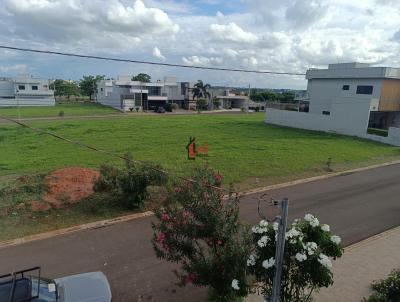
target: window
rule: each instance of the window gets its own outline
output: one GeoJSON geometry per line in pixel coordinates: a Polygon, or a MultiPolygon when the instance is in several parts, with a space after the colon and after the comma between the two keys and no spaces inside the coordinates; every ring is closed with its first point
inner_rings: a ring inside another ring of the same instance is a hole
{"type": "Polygon", "coordinates": [[[348,91],[350,87],[349,85],[343,85],[342,88],[342,90],[344,90],[348,91]]]}
{"type": "Polygon", "coordinates": [[[32,90],[38,90],[38,86],[36,85],[32,85],[32,90]]]}
{"type": "Polygon", "coordinates": [[[25,90],[25,85],[18,85],[18,89],[21,90],[25,90]]]}
{"type": "Polygon", "coordinates": [[[364,94],[371,95],[373,91],[373,86],[365,85],[361,85],[357,86],[357,88],[356,93],[359,94],[364,94]]]}
{"type": "Polygon", "coordinates": [[[103,92],[103,88],[100,88],[100,91],[103,92]]]}
{"type": "Polygon", "coordinates": [[[330,115],[330,111],[322,111],[322,114],[325,115],[330,115]]]}

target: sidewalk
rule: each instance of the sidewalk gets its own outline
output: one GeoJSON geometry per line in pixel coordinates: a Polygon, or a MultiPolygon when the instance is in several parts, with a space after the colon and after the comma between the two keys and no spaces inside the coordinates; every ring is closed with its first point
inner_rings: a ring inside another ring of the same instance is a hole
{"type": "MultiPolygon", "coordinates": [[[[372,281],[384,278],[395,268],[400,268],[400,227],[398,227],[377,235],[355,244],[347,247],[343,256],[339,259],[333,262],[334,283],[332,287],[322,289],[318,294],[314,295],[315,301],[320,302],[336,302],[361,301],[362,298],[370,296],[370,285],[372,281]]],[[[246,300],[246,302],[260,302],[264,300],[261,297],[253,295],[246,300]]]]}

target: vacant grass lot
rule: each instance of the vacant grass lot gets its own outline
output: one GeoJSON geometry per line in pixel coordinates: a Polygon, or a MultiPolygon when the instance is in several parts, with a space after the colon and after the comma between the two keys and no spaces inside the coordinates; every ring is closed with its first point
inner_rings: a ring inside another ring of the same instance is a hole
{"type": "MultiPolygon", "coordinates": [[[[385,160],[400,155],[400,149],[369,141],[344,136],[265,125],[263,121],[263,113],[258,114],[167,116],[142,116],[126,119],[79,120],[35,122],[30,124],[36,127],[54,132],[71,139],[80,141],[120,155],[130,151],[135,159],[151,161],[161,164],[168,170],[187,175],[191,167],[206,162],[223,174],[226,184],[230,182],[239,183],[246,186],[255,186],[261,183],[268,183],[313,174],[321,174],[326,167],[326,163],[331,157],[333,169],[340,169],[350,166],[385,160]],[[209,157],[205,159],[187,160],[186,146],[190,136],[195,136],[199,145],[209,142],[209,157]]],[[[80,166],[97,167],[103,163],[121,163],[117,159],[72,145],[49,136],[36,133],[18,126],[7,125],[0,128],[0,148],[1,152],[0,175],[46,172],[56,168],[70,166],[80,166]]]]}
{"type": "MultiPolygon", "coordinates": [[[[56,106],[42,107],[20,107],[20,114],[21,118],[49,117],[55,117],[59,116],[60,111],[64,111],[64,116],[78,116],[95,115],[116,114],[120,112],[110,107],[104,106],[100,104],[92,103],[84,102],[86,103],[71,102],[71,103],[64,102],[62,103],[56,103],[56,106]]],[[[18,108],[14,107],[0,108],[0,116],[14,118],[18,118],[18,108]]]]}
{"type": "MultiPolygon", "coordinates": [[[[369,141],[344,136],[265,125],[263,121],[264,114],[253,114],[199,115],[181,116],[138,116],[133,118],[86,120],[60,120],[41,122],[30,122],[32,126],[57,133],[68,138],[121,154],[131,152],[135,159],[151,161],[161,164],[166,169],[182,175],[188,175],[192,167],[206,163],[222,173],[225,186],[234,181],[237,190],[318,174],[326,173],[328,158],[331,158],[333,170],[339,170],[389,160],[400,156],[400,149],[369,141]],[[199,158],[194,161],[188,160],[185,147],[190,136],[196,136],[199,145],[209,143],[209,158],[199,158]]],[[[71,166],[97,167],[104,163],[122,164],[120,160],[61,141],[43,134],[39,134],[19,126],[0,124],[0,190],[12,183],[18,175],[45,173],[57,168],[71,166]]],[[[0,240],[8,239],[119,215],[125,213],[114,209],[96,213],[86,213],[77,208],[70,208],[42,213],[33,213],[29,211],[30,200],[40,198],[40,190],[24,186],[19,194],[0,196],[0,208],[7,206],[16,206],[22,202],[27,204],[26,210],[13,210],[0,217],[0,240]]],[[[39,180],[40,176],[33,176],[39,180]]]]}

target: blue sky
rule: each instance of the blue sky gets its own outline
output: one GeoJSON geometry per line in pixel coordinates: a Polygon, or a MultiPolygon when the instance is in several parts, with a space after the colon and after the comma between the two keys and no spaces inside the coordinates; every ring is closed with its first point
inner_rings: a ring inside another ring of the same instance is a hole
{"type": "MultiPolygon", "coordinates": [[[[325,67],[330,63],[357,61],[396,67],[400,65],[398,53],[400,49],[400,0],[239,0],[224,1],[216,0],[62,0],[0,0],[0,42],[5,45],[143,60],[193,65],[293,72],[303,72],[312,67],[325,67]]],[[[103,74],[109,77],[147,72],[156,80],[166,75],[176,76],[181,80],[193,81],[201,79],[214,85],[284,88],[305,88],[306,84],[304,77],[261,75],[193,70],[78,59],[0,50],[0,76],[13,76],[19,73],[27,73],[50,78],[78,79],[87,74],[103,74]]]]}

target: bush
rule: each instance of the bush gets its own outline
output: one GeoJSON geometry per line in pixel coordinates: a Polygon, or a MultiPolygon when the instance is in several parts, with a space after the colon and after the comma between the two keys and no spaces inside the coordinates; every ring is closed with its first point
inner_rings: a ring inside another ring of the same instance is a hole
{"type": "Polygon", "coordinates": [[[196,104],[197,110],[207,110],[208,108],[208,100],[203,98],[199,98],[201,99],[197,99],[196,104]]]}
{"type": "Polygon", "coordinates": [[[59,111],[58,116],[63,117],[65,115],[64,111],[60,110],[62,111],[59,111]]]}
{"type": "Polygon", "coordinates": [[[214,99],[213,102],[214,109],[218,109],[221,105],[221,101],[218,99],[214,99]]]}
{"type": "Polygon", "coordinates": [[[389,275],[387,279],[382,280],[378,281],[374,281],[371,287],[375,292],[367,299],[363,299],[364,302],[400,302],[400,269],[392,271],[389,275]]]}
{"type": "MultiPolygon", "coordinates": [[[[303,220],[296,220],[286,234],[284,256],[284,262],[282,274],[282,283],[280,296],[282,302],[295,302],[312,301],[312,292],[322,287],[327,287],[333,284],[333,275],[331,271],[331,258],[335,259],[341,257],[343,250],[340,244],[340,237],[332,235],[328,225],[320,225],[318,219],[308,213],[303,220]]],[[[272,292],[272,288],[275,271],[275,263],[276,235],[278,228],[278,223],[270,224],[265,221],[261,221],[258,226],[252,227],[255,251],[249,258],[247,262],[252,271],[255,275],[264,298],[269,302],[272,292]]]]}
{"type": "Polygon", "coordinates": [[[259,112],[260,111],[260,107],[255,107],[255,112],[259,112]]]}
{"type": "Polygon", "coordinates": [[[221,186],[221,176],[206,168],[195,170],[193,178],[196,182],[186,182],[177,187],[170,194],[167,205],[156,211],[157,222],[152,225],[154,231],[152,242],[157,256],[168,261],[180,264],[180,270],[175,272],[181,286],[191,283],[197,286],[210,286],[209,301],[235,301],[247,295],[248,289],[246,278],[246,260],[251,250],[251,239],[248,231],[239,221],[239,216],[238,198],[231,196],[228,201],[223,200],[223,192],[209,186],[221,186]]]}
{"type": "Polygon", "coordinates": [[[109,193],[117,199],[122,207],[129,209],[141,207],[148,196],[147,187],[151,185],[164,185],[167,181],[165,174],[159,172],[162,167],[150,163],[134,164],[130,161],[126,160],[125,165],[125,169],[121,169],[108,165],[102,165],[100,168],[100,177],[94,182],[94,191],[97,192],[109,193]]]}

